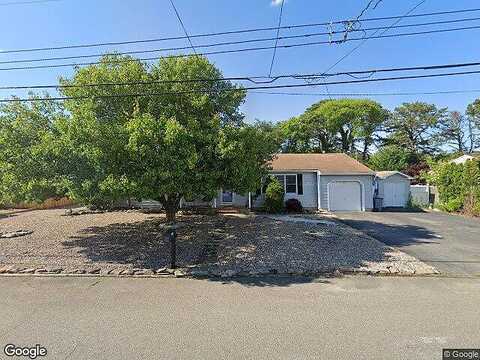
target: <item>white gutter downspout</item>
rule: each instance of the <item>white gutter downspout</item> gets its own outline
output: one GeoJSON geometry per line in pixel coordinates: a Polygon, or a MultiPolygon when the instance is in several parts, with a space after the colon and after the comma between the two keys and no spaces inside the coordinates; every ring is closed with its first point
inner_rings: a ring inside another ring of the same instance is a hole
{"type": "Polygon", "coordinates": [[[318,210],[321,210],[321,190],[320,179],[321,175],[320,171],[317,171],[317,206],[318,210]]]}

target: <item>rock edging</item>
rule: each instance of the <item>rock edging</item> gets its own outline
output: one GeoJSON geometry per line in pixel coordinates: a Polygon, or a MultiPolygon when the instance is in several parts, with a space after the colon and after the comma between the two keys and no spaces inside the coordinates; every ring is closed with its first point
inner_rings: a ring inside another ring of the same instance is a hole
{"type": "Polygon", "coordinates": [[[346,268],[314,270],[279,271],[276,269],[263,269],[247,271],[243,270],[223,269],[210,269],[182,268],[172,269],[168,268],[152,269],[145,269],[141,268],[127,269],[123,268],[107,269],[96,268],[82,269],[44,268],[24,267],[11,265],[0,267],[0,275],[66,275],[77,276],[81,275],[100,276],[133,277],[158,277],[181,278],[187,277],[192,278],[219,278],[254,277],[270,275],[311,276],[337,276],[350,275],[413,276],[438,275],[439,271],[419,271],[415,269],[398,271],[390,268],[374,270],[358,268],[346,268]]]}

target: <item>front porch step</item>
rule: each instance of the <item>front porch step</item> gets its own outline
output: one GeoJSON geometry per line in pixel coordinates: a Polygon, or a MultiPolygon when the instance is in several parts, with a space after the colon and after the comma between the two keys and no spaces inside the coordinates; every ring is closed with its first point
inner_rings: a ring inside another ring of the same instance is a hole
{"type": "Polygon", "coordinates": [[[220,207],[216,209],[218,214],[236,214],[241,213],[240,209],[235,207],[227,206],[229,207],[220,207]]]}

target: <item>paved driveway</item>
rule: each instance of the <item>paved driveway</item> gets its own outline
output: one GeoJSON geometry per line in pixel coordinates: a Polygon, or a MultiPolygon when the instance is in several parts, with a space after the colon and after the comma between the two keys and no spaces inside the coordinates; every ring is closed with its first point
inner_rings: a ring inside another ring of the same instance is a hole
{"type": "Polygon", "coordinates": [[[387,244],[395,247],[435,267],[442,273],[460,275],[480,275],[480,220],[476,219],[434,212],[417,213],[399,212],[387,212],[377,213],[369,212],[345,213],[335,213],[342,221],[355,228],[365,231],[370,235],[387,244]]]}

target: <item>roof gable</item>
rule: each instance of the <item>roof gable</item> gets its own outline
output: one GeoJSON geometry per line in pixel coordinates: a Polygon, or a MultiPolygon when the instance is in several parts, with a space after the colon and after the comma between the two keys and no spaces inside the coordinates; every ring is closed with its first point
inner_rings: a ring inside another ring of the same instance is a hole
{"type": "Polygon", "coordinates": [[[408,179],[412,179],[411,177],[401,172],[397,171],[379,171],[377,172],[376,173],[377,177],[382,178],[380,179],[385,179],[394,175],[399,175],[408,179]]]}
{"type": "Polygon", "coordinates": [[[302,154],[277,154],[270,164],[273,171],[291,171],[306,170],[319,171],[323,174],[340,175],[344,174],[346,175],[355,174],[376,175],[373,171],[358,161],[345,154],[341,153],[318,154],[314,153],[302,154]]]}

